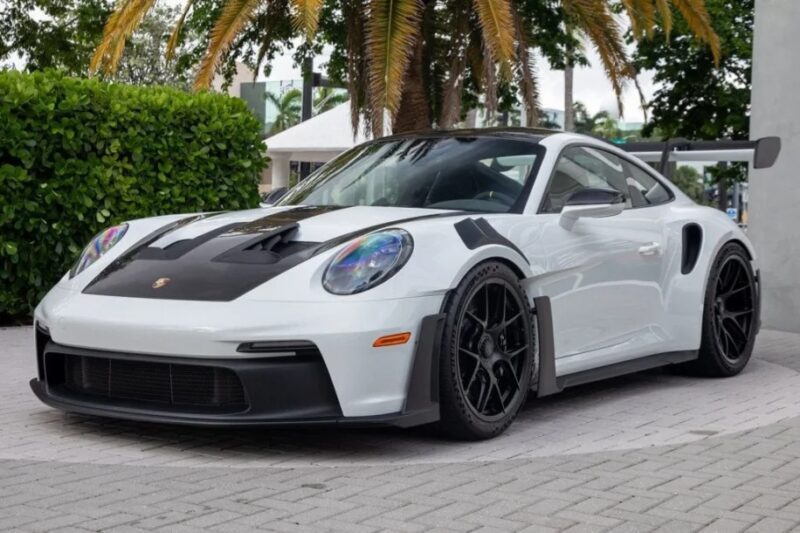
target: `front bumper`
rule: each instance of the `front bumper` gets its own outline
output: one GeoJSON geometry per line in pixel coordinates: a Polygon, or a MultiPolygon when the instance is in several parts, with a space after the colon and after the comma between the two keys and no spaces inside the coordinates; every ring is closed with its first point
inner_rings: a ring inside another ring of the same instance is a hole
{"type": "MultiPolygon", "coordinates": [[[[432,315],[423,318],[413,352],[413,362],[403,407],[398,412],[368,416],[344,416],[326,365],[317,347],[311,343],[274,343],[275,352],[294,354],[244,359],[147,355],[68,347],[55,343],[44,329],[37,327],[36,335],[38,378],[30,381],[32,390],[44,404],[70,412],[132,420],[200,426],[236,427],[339,424],[356,425],[391,425],[406,427],[434,422],[439,419],[438,390],[439,349],[444,315],[432,315]]],[[[268,344],[261,348],[267,356],[271,350],[268,344]]]]}
{"type": "Polygon", "coordinates": [[[345,297],[326,302],[261,301],[241,299],[228,302],[170,301],[90,295],[55,287],[36,309],[35,320],[48,329],[53,341],[63,346],[117,353],[138,354],[185,358],[238,360],[266,357],[262,354],[239,351],[242,344],[303,341],[312,343],[318,348],[331,379],[343,417],[360,417],[400,413],[404,407],[414,355],[414,345],[418,340],[423,317],[439,313],[444,295],[438,294],[390,300],[361,300],[345,297]],[[372,343],[379,337],[405,331],[412,333],[411,342],[402,345],[374,348],[372,343]]]}

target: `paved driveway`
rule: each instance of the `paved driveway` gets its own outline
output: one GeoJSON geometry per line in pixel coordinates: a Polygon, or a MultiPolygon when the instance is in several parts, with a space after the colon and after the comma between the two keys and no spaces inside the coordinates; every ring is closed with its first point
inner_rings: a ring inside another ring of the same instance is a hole
{"type": "Polygon", "coordinates": [[[686,378],[655,371],[582,387],[545,400],[530,400],[511,430],[496,440],[477,443],[445,442],[423,431],[367,430],[240,431],[181,428],[68,416],[39,404],[26,385],[35,372],[30,328],[0,329],[0,529],[47,530],[62,528],[81,531],[312,530],[372,531],[377,530],[578,530],[689,531],[708,528],[726,532],[749,528],[780,532],[800,525],[800,336],[766,331],[759,338],[754,361],[740,377],[724,380],[686,378]]]}

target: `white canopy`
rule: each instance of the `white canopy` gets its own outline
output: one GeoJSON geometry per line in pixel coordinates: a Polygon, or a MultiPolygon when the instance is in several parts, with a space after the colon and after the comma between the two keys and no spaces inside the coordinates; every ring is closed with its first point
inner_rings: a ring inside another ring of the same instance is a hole
{"type": "Polygon", "coordinates": [[[355,136],[352,132],[350,114],[350,105],[348,101],[266,139],[267,153],[272,159],[272,188],[287,186],[289,175],[289,162],[293,160],[307,162],[327,162],[339,154],[370,139],[364,132],[363,124],[355,136]]]}

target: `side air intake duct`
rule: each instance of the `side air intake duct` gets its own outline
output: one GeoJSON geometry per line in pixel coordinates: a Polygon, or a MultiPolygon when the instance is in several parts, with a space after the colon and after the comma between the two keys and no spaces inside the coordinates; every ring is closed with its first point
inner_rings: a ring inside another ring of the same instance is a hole
{"type": "Polygon", "coordinates": [[[697,223],[689,223],[684,226],[682,232],[682,256],[681,271],[684,276],[691,273],[695,266],[701,250],[702,242],[702,229],[697,223]]]}

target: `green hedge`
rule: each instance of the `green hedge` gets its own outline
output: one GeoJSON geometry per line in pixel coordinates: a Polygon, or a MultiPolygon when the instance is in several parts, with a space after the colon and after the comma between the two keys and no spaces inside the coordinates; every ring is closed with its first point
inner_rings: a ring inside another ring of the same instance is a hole
{"type": "Polygon", "coordinates": [[[210,93],[190,94],[167,88],[134,87],[66,77],[56,72],[26,74],[9,71],[0,73],[0,323],[26,317],[45,292],[67,270],[89,239],[103,228],[122,221],[161,214],[249,208],[258,204],[257,183],[265,162],[260,123],[239,99],[210,93]]]}

